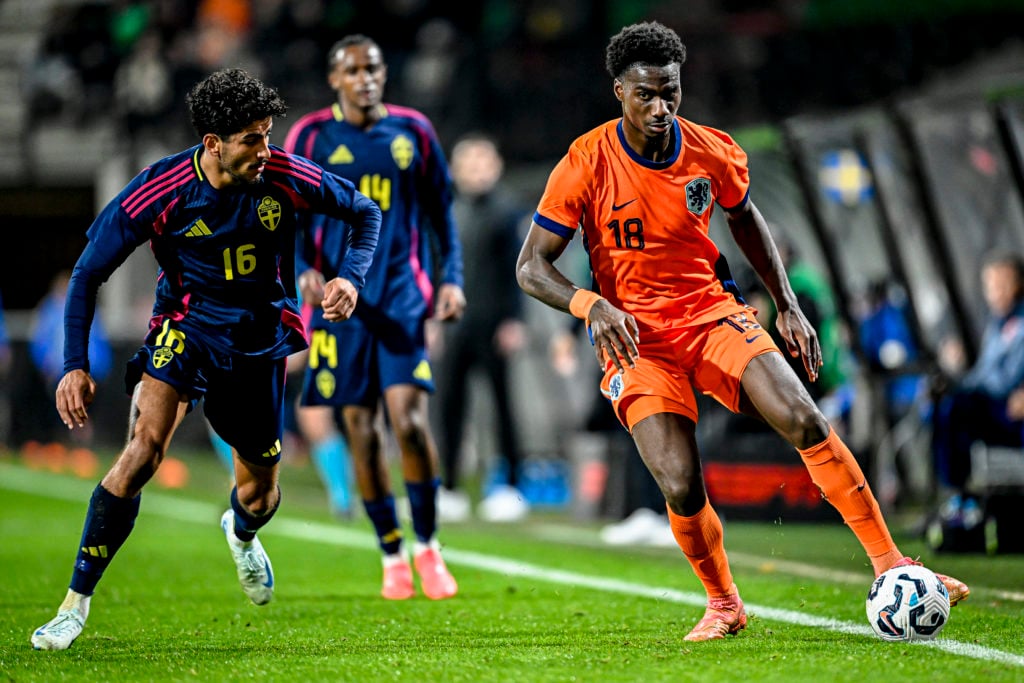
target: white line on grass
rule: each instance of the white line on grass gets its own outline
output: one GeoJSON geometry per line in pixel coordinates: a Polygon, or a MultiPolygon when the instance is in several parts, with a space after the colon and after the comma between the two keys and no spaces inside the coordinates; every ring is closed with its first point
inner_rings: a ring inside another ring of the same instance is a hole
{"type": "MultiPolygon", "coordinates": [[[[506,575],[564,585],[580,586],[600,591],[619,593],[701,607],[706,604],[706,596],[665,587],[657,587],[554,569],[479,553],[445,547],[444,555],[450,563],[506,575]]],[[[0,488],[61,500],[85,503],[94,487],[93,483],[0,463],[0,488]]],[[[370,549],[376,547],[375,539],[366,532],[358,532],[333,525],[282,516],[278,516],[265,532],[269,535],[279,535],[331,545],[370,549]]],[[[220,515],[222,507],[156,492],[146,491],[144,513],[180,521],[208,525],[220,515]]],[[[814,616],[795,611],[747,603],[748,610],[761,618],[863,636],[872,636],[869,626],[814,616]]],[[[932,647],[957,655],[1015,666],[1024,667],[1024,656],[949,639],[913,644],[932,647]]]]}
{"type": "MultiPolygon", "coordinates": [[[[835,583],[854,585],[868,585],[872,577],[869,571],[856,572],[825,568],[817,565],[754,555],[729,549],[729,558],[732,565],[754,569],[762,573],[782,573],[793,576],[825,580],[835,583]]],[[[597,531],[588,531],[564,524],[546,524],[532,527],[532,535],[539,539],[592,548],[608,547],[600,539],[597,531]]],[[[974,593],[984,593],[998,599],[1024,603],[1024,592],[1001,589],[972,587],[974,593]]]]}

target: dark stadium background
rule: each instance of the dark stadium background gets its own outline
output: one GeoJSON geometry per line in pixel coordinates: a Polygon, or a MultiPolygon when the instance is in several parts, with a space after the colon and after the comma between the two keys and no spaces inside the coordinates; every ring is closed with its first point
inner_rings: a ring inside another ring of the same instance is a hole
{"type": "MultiPolygon", "coordinates": [[[[0,285],[15,356],[0,420],[0,440],[16,448],[47,420],[49,394],[31,383],[24,349],[35,307],[55,273],[73,265],[95,212],[146,162],[194,143],[183,109],[183,93],[221,58],[256,70],[285,96],[292,114],[274,127],[278,143],[297,117],[332,100],[324,81],[325,52],[334,40],[350,32],[368,33],[381,44],[390,67],[387,100],[418,108],[432,119],[445,145],[470,128],[497,135],[509,164],[509,180],[528,201],[538,197],[548,172],[575,136],[619,113],[602,60],[607,38],[628,22],[656,19],[676,28],[688,47],[681,115],[733,133],[750,154],[754,198],[773,226],[801,246],[802,255],[829,278],[850,337],[867,414],[854,441],[876,474],[893,464],[875,461],[893,435],[879,424],[879,386],[895,371],[865,364],[856,343],[856,326],[871,284],[885,279],[905,291],[923,363],[896,372],[934,371],[944,343],[957,341],[971,362],[984,313],[976,276],[982,253],[996,246],[1024,251],[1024,32],[1024,2],[1017,0],[805,0],[696,2],[547,0],[458,3],[431,0],[245,2],[250,21],[231,54],[215,54],[227,44],[199,31],[199,16],[212,4],[231,14],[233,2],[6,0],[0,5],[0,145],[0,209],[4,239],[0,285]],[[128,73],[126,65],[142,56],[158,71],[128,73]]],[[[587,402],[551,378],[546,366],[545,338],[566,321],[535,305],[527,310],[536,336],[530,351],[517,361],[523,420],[531,425],[525,446],[534,453],[556,453],[563,445],[559,430],[576,421],[587,402]]],[[[152,291],[153,263],[141,249],[102,291],[101,312],[120,354],[131,353],[141,335],[152,291]]],[[[120,442],[126,403],[116,370],[96,415],[100,443],[120,442]]],[[[201,422],[182,439],[203,443],[201,422]]],[[[719,223],[718,242],[737,264],[719,223]]]]}

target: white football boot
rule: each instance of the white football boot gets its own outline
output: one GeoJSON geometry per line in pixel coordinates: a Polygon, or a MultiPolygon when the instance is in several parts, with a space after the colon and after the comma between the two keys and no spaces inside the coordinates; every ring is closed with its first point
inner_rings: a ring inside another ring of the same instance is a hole
{"type": "Polygon", "coordinates": [[[221,517],[221,527],[224,532],[233,558],[237,568],[237,574],[243,590],[255,605],[266,605],[273,597],[274,579],[271,563],[257,536],[248,542],[241,541],[234,533],[235,512],[230,508],[221,517]]]}
{"type": "Polygon", "coordinates": [[[67,650],[82,632],[88,615],[91,596],[83,596],[69,590],[68,594],[58,611],[56,617],[34,631],[31,638],[31,642],[35,650],[67,650]]]}

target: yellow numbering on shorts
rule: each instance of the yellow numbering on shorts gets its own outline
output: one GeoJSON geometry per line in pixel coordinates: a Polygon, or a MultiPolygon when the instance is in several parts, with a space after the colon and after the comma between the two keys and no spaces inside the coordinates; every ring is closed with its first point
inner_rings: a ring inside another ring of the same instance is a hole
{"type": "Polygon", "coordinates": [[[311,369],[316,369],[320,366],[321,360],[325,361],[327,366],[331,368],[336,368],[338,364],[337,343],[337,338],[327,330],[313,330],[308,359],[308,364],[311,369]]]}
{"type": "Polygon", "coordinates": [[[181,353],[184,349],[184,344],[186,336],[184,332],[170,327],[170,319],[165,319],[160,333],[155,340],[155,344],[158,348],[153,353],[151,361],[155,368],[160,368],[164,366],[172,360],[174,354],[181,353]]]}

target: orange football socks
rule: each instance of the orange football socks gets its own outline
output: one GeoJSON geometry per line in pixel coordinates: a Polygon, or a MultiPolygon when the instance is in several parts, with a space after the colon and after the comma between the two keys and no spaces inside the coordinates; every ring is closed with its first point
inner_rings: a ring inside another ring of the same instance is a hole
{"type": "Polygon", "coordinates": [[[697,514],[687,517],[675,514],[666,504],[671,528],[676,541],[704,586],[709,597],[720,597],[729,595],[733,584],[733,580],[723,542],[723,528],[719,517],[709,502],[697,514]]]}
{"type": "Polygon", "coordinates": [[[821,490],[826,499],[839,511],[844,521],[851,529],[864,548],[872,563],[876,575],[889,568],[902,557],[891,536],[876,500],[859,465],[850,451],[831,428],[828,437],[824,442],[804,450],[798,450],[810,474],[812,480],[821,490]]]}

